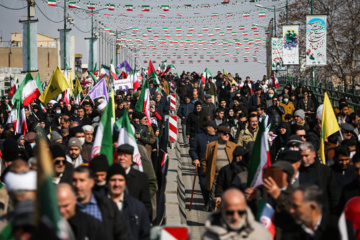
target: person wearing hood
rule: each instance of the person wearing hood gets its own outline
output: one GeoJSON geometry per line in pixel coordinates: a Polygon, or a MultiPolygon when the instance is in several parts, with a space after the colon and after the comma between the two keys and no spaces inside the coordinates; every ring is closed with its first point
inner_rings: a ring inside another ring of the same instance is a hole
{"type": "Polygon", "coordinates": [[[82,159],[81,153],[82,147],[82,145],[79,139],[75,137],[71,138],[70,137],[68,144],[68,153],[66,156],[66,160],[72,164],[74,168],[75,168],[83,164],[87,164],[89,162],[86,160],[82,159]]]}
{"type": "Polygon", "coordinates": [[[94,176],[95,184],[93,188],[93,192],[100,194],[98,195],[106,196],[107,191],[106,182],[107,176],[107,172],[109,168],[109,164],[106,155],[102,154],[99,155],[93,158],[90,164],[90,168],[92,169],[94,176]]]}
{"type": "Polygon", "coordinates": [[[235,239],[240,240],[244,239],[265,240],[271,240],[272,238],[268,230],[259,223],[255,221],[254,217],[250,210],[247,206],[245,198],[242,192],[236,189],[229,189],[222,195],[222,204],[219,211],[216,211],[210,214],[205,223],[205,231],[201,239],[204,240],[230,240],[235,239]]]}
{"type": "Polygon", "coordinates": [[[233,154],[233,162],[227,165],[220,169],[216,182],[215,195],[215,201],[217,205],[220,204],[223,192],[230,188],[234,179],[236,175],[242,172],[247,171],[247,164],[244,160],[243,162],[243,157],[247,152],[248,151],[243,148],[244,147],[238,146],[234,149],[233,154]]]}
{"type": "Polygon", "coordinates": [[[194,106],[194,111],[189,114],[188,117],[186,124],[186,137],[189,138],[190,142],[190,144],[195,135],[199,130],[203,123],[205,118],[204,112],[202,110],[202,106],[201,102],[197,101],[194,106]]]}

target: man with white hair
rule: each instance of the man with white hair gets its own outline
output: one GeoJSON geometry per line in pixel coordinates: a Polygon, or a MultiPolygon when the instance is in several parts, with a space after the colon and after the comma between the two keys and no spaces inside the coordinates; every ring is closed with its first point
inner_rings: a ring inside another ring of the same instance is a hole
{"type": "Polygon", "coordinates": [[[92,150],[94,135],[93,137],[94,129],[91,125],[86,125],[82,127],[82,128],[85,134],[85,141],[83,145],[82,144],[82,149],[81,154],[83,159],[91,159],[91,148],[92,150]]]}
{"type": "Polygon", "coordinates": [[[202,237],[203,240],[218,239],[226,240],[235,239],[239,239],[268,240],[272,239],[270,234],[260,223],[256,222],[253,215],[247,206],[245,198],[242,192],[235,188],[225,191],[222,197],[222,205],[219,211],[211,213],[205,223],[205,232],[202,237]]]}

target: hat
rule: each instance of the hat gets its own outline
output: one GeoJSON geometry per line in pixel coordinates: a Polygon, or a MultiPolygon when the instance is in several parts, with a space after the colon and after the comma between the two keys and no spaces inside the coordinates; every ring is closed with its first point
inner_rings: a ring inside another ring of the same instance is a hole
{"type": "Polygon", "coordinates": [[[299,147],[303,142],[302,143],[302,138],[300,136],[296,135],[291,135],[289,138],[288,144],[289,148],[291,146],[297,146],[299,147]]]}
{"type": "Polygon", "coordinates": [[[50,142],[54,142],[60,139],[62,139],[62,137],[58,132],[54,131],[53,130],[50,134],[50,142]]]}
{"type": "Polygon", "coordinates": [[[109,182],[110,178],[114,175],[115,175],[119,174],[124,176],[126,180],[126,173],[124,169],[120,164],[116,163],[115,163],[113,164],[112,164],[109,168],[107,172],[106,181],[109,182]]]}
{"type": "Polygon", "coordinates": [[[214,127],[212,128],[217,129],[218,128],[215,122],[216,121],[207,121],[206,126],[209,127],[214,127]]]}
{"type": "Polygon", "coordinates": [[[7,172],[4,178],[4,182],[6,185],[8,192],[19,191],[34,191],[36,190],[37,178],[36,171],[30,170],[30,171],[23,173],[21,173],[7,172]]]}
{"type": "Polygon", "coordinates": [[[211,99],[212,98],[211,95],[207,94],[206,96],[205,94],[205,99],[211,99]]]}
{"type": "Polygon", "coordinates": [[[91,160],[90,167],[93,171],[94,172],[107,172],[109,168],[109,164],[106,155],[102,154],[99,155],[95,157],[91,160]]]}
{"type": "Polygon", "coordinates": [[[52,100],[50,100],[48,104],[56,104],[57,102],[58,101],[52,100]]]}
{"type": "Polygon", "coordinates": [[[70,139],[68,143],[68,148],[75,146],[79,148],[81,150],[82,150],[82,146],[80,140],[78,138],[74,137],[70,138],[70,139]]]}
{"type": "Polygon", "coordinates": [[[218,131],[217,129],[218,133],[230,133],[230,128],[226,126],[222,126],[218,127],[218,131]]]}
{"type": "Polygon", "coordinates": [[[301,109],[300,109],[296,111],[295,110],[294,117],[297,116],[304,120],[305,120],[305,111],[301,109]]]}
{"type": "Polygon", "coordinates": [[[90,125],[86,125],[82,127],[83,131],[86,132],[94,132],[94,128],[90,125]]]}
{"type": "Polygon", "coordinates": [[[142,118],[146,117],[146,114],[144,113],[140,113],[139,116],[139,120],[144,119],[142,118]]]}
{"type": "Polygon", "coordinates": [[[342,130],[349,131],[351,132],[355,129],[351,124],[347,123],[342,123],[340,126],[342,130]]]}
{"type": "Polygon", "coordinates": [[[49,146],[51,154],[52,154],[53,159],[60,157],[66,158],[66,152],[64,146],[62,144],[55,142],[51,142],[49,146]]]}
{"type": "Polygon", "coordinates": [[[132,118],[135,119],[140,119],[141,115],[141,113],[139,112],[133,112],[132,118]]]}
{"type": "Polygon", "coordinates": [[[288,100],[289,96],[288,94],[284,94],[283,97],[283,98],[287,98],[288,100]]]}
{"type": "Polygon", "coordinates": [[[199,105],[203,106],[202,105],[200,101],[196,101],[194,105],[195,108],[199,105]]]}
{"type": "Polygon", "coordinates": [[[26,133],[26,134],[24,138],[25,142],[31,142],[36,141],[37,137],[37,134],[34,132],[30,132],[26,133]]]}
{"type": "Polygon", "coordinates": [[[57,107],[61,108],[61,105],[59,103],[55,103],[53,106],[53,109],[56,109],[57,107]]]}
{"type": "Polygon", "coordinates": [[[2,150],[4,160],[8,162],[11,161],[15,160],[19,155],[20,151],[18,147],[18,143],[12,138],[9,138],[5,140],[3,144],[3,152],[2,150]]]}
{"type": "Polygon", "coordinates": [[[296,150],[285,149],[281,154],[279,158],[281,161],[285,161],[288,162],[293,163],[297,162],[301,160],[301,156],[300,151],[296,150]]]}
{"type": "Polygon", "coordinates": [[[133,154],[134,150],[134,147],[129,144],[124,144],[120,145],[117,149],[117,153],[121,153],[120,152],[129,154],[133,154]]]}
{"type": "Polygon", "coordinates": [[[270,168],[279,168],[283,170],[283,171],[287,173],[288,177],[287,178],[288,183],[292,182],[291,181],[292,176],[293,176],[295,171],[293,167],[290,162],[284,161],[278,161],[273,164],[272,164],[270,168]]]}
{"type": "Polygon", "coordinates": [[[246,153],[245,149],[241,146],[238,146],[234,149],[233,154],[233,158],[240,156],[242,156],[246,153]]]}
{"type": "Polygon", "coordinates": [[[97,106],[97,111],[99,112],[103,110],[103,108],[104,110],[107,105],[107,103],[103,103],[97,106]]]}

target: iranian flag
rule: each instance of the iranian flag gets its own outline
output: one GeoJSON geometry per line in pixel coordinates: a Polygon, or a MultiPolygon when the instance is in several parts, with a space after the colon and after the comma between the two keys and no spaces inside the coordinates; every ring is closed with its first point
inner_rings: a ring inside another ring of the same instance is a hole
{"type": "Polygon", "coordinates": [[[42,93],[42,86],[39,75],[38,74],[35,80],[34,80],[31,75],[32,74],[28,73],[23,81],[20,85],[18,90],[15,93],[12,100],[13,104],[16,105],[19,103],[23,104],[24,106],[28,106],[31,102],[39,97],[42,93]]]}
{"type": "Polygon", "coordinates": [[[88,9],[93,10],[95,9],[95,3],[88,3],[87,5],[88,9]]]}
{"type": "Polygon", "coordinates": [[[152,28],[147,28],[147,32],[152,32],[152,28]]]}
{"type": "Polygon", "coordinates": [[[221,36],[225,36],[225,32],[220,32],[219,36],[220,35],[221,36]]]}
{"type": "Polygon", "coordinates": [[[270,31],[269,30],[265,30],[265,34],[268,35],[270,34],[270,31]]]}
{"type": "Polygon", "coordinates": [[[210,77],[212,77],[212,75],[210,71],[206,68],[203,74],[201,80],[204,82],[202,83],[206,83],[207,79],[210,77]]]}
{"type": "Polygon", "coordinates": [[[227,26],[227,31],[232,31],[232,26],[227,26]]]}
{"type": "Polygon", "coordinates": [[[163,73],[166,73],[173,69],[176,69],[174,65],[170,64],[171,65],[168,65],[163,73]]]}
{"type": "Polygon", "coordinates": [[[10,75],[10,87],[11,87],[8,93],[9,96],[13,96],[17,89],[18,89],[19,85],[18,80],[17,80],[16,84],[14,80],[10,75]]]}
{"type": "Polygon", "coordinates": [[[194,31],[194,27],[189,27],[188,29],[189,33],[190,31],[194,31]]]}
{"type": "Polygon", "coordinates": [[[150,6],[148,5],[142,5],[142,7],[141,7],[143,12],[149,12],[150,10],[150,6]]]}
{"type": "Polygon", "coordinates": [[[199,37],[203,37],[203,33],[198,33],[197,36],[199,37]]]}
{"type": "Polygon", "coordinates": [[[181,32],[181,27],[176,27],[176,31],[179,32],[181,32]]]}
{"type": "Polygon", "coordinates": [[[69,2],[69,6],[68,4],[69,8],[76,8],[76,2],[69,2]]]}
{"type": "Polygon", "coordinates": [[[212,12],[211,17],[218,17],[219,16],[218,13],[213,13],[212,12]]]}
{"type": "Polygon", "coordinates": [[[271,164],[270,159],[269,148],[268,135],[268,131],[266,131],[265,122],[264,119],[260,125],[259,123],[259,128],[254,145],[253,150],[250,161],[248,171],[247,183],[247,187],[256,187],[262,184],[262,179],[263,169],[270,167],[271,164]]]}
{"type": "Polygon", "coordinates": [[[249,12],[245,12],[244,14],[243,12],[243,17],[249,17],[250,15],[250,13],[249,12]]]}
{"type": "Polygon", "coordinates": [[[239,30],[245,30],[245,26],[244,25],[240,25],[239,28],[239,30]]]}
{"type": "MultiPolygon", "coordinates": [[[[139,169],[139,171],[143,172],[143,167],[140,154],[137,143],[136,142],[135,134],[135,130],[131,123],[130,124],[130,120],[128,116],[127,109],[125,109],[124,112],[123,117],[119,118],[115,123],[115,127],[119,132],[118,143],[117,147],[118,147],[123,144],[128,144],[134,147],[133,158],[133,162],[134,162],[138,165],[139,169]]],[[[115,158],[117,154],[117,152],[115,152],[114,157],[115,158]]]]}
{"type": "Polygon", "coordinates": [[[208,31],[208,27],[203,27],[203,31],[208,31]]]}
{"type": "Polygon", "coordinates": [[[101,118],[95,138],[91,153],[91,159],[101,154],[105,154],[109,163],[109,165],[112,165],[113,161],[113,146],[112,144],[113,126],[115,118],[114,99],[114,94],[113,90],[112,90],[109,101],[101,117],[101,118]]]}
{"type": "MultiPolygon", "coordinates": [[[[151,126],[150,117],[150,96],[149,85],[149,81],[147,78],[143,83],[142,89],[138,100],[135,107],[135,111],[138,112],[143,112],[147,117],[147,123],[150,127],[151,126]]],[[[152,68],[154,74],[155,74],[155,70],[152,68]]],[[[151,60],[150,62],[150,63],[152,67],[151,60]]],[[[149,68],[150,70],[150,67],[149,68]]]]}
{"type": "Polygon", "coordinates": [[[182,17],[182,14],[176,14],[176,16],[181,17],[182,17]]]}
{"type": "Polygon", "coordinates": [[[147,73],[148,77],[152,77],[154,83],[154,79],[155,81],[155,83],[159,85],[160,84],[156,74],[155,70],[151,61],[151,60],[149,61],[148,74],[147,73]]]}
{"type": "Polygon", "coordinates": [[[259,31],[254,31],[254,35],[259,35],[259,31]]]}
{"type": "Polygon", "coordinates": [[[164,28],[163,29],[164,32],[168,32],[168,28],[166,27],[164,28]]]}
{"type": "Polygon", "coordinates": [[[210,37],[213,37],[215,35],[212,33],[208,33],[209,38],[210,37]]]}
{"type": "Polygon", "coordinates": [[[55,7],[56,7],[56,0],[48,0],[48,6],[55,7]]]}
{"type": "Polygon", "coordinates": [[[113,11],[115,10],[115,4],[108,4],[106,5],[108,9],[108,10],[113,11]]]}
{"type": "Polygon", "coordinates": [[[164,173],[165,173],[166,169],[166,165],[168,164],[168,154],[166,153],[164,153],[163,156],[161,163],[161,172],[164,173]]]}
{"type": "Polygon", "coordinates": [[[244,31],[242,35],[244,36],[248,36],[248,32],[246,31],[244,31]]]}
{"type": "Polygon", "coordinates": [[[163,11],[169,11],[170,10],[169,5],[162,5],[161,8],[163,11]]]}
{"type": "Polygon", "coordinates": [[[24,135],[25,135],[28,130],[26,119],[26,116],[24,108],[21,107],[21,102],[17,100],[16,105],[14,105],[7,120],[7,124],[10,123],[12,123],[14,127],[14,131],[17,133],[24,135]]]}
{"type": "Polygon", "coordinates": [[[126,12],[127,11],[133,11],[133,5],[125,5],[126,12]]]}
{"type": "Polygon", "coordinates": [[[266,16],[265,12],[259,12],[259,17],[265,17],[266,16]]]}
{"type": "Polygon", "coordinates": [[[140,75],[138,72],[139,71],[132,71],[130,72],[128,77],[129,77],[133,85],[133,89],[136,90],[138,87],[139,89],[140,83],[140,79],[139,81],[140,75]]]}
{"type": "Polygon", "coordinates": [[[232,35],[233,36],[237,36],[237,33],[236,32],[232,32],[231,36],[232,35]]]}
{"type": "Polygon", "coordinates": [[[233,14],[232,12],[231,13],[227,13],[226,16],[226,17],[230,17],[234,15],[233,14]]]}
{"type": "Polygon", "coordinates": [[[258,201],[258,210],[256,218],[257,221],[259,222],[268,230],[272,237],[273,239],[275,236],[275,230],[274,217],[275,211],[273,207],[271,205],[261,198],[258,201]]]}
{"type": "Polygon", "coordinates": [[[164,14],[159,14],[159,17],[166,17],[166,15],[164,14]]]}
{"type": "Polygon", "coordinates": [[[221,30],[220,26],[215,26],[215,31],[220,31],[221,30]]]}

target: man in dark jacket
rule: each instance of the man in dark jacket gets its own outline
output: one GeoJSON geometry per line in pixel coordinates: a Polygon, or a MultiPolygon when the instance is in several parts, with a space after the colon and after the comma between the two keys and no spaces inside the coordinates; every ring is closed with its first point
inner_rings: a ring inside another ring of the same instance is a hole
{"type": "Polygon", "coordinates": [[[202,110],[202,105],[200,102],[196,102],[194,107],[194,111],[188,115],[187,123],[186,128],[186,132],[187,138],[190,138],[190,144],[197,132],[198,134],[198,131],[203,125],[205,118],[204,112],[202,110]]]}
{"type": "Polygon", "coordinates": [[[106,181],[107,171],[109,167],[109,164],[107,158],[105,154],[100,154],[92,159],[90,164],[90,168],[93,170],[94,176],[95,184],[93,188],[93,192],[94,192],[105,197],[107,192],[106,185],[106,181]]]}
{"type": "Polygon", "coordinates": [[[146,211],[144,204],[135,198],[129,195],[128,191],[126,189],[126,174],[124,169],[119,164],[115,163],[108,169],[107,176],[107,184],[109,192],[109,196],[115,203],[123,215],[126,222],[130,231],[131,236],[133,240],[141,240],[150,239],[150,222],[148,217],[146,211]]]}
{"type": "Polygon", "coordinates": [[[149,180],[146,174],[137,170],[132,167],[133,163],[133,159],[132,158],[134,150],[134,147],[128,144],[122,144],[117,149],[118,156],[117,154],[117,162],[125,169],[126,175],[126,185],[130,195],[135,198],[141,201],[145,206],[147,210],[150,220],[151,218],[151,210],[152,210],[150,198],[150,191],[149,180]]]}
{"type": "Polygon", "coordinates": [[[80,210],[76,208],[76,197],[74,192],[72,188],[69,184],[65,183],[60,183],[57,188],[57,196],[58,204],[60,211],[61,215],[68,221],[76,239],[102,240],[107,234],[103,225],[100,221],[89,215],[80,211],[80,210]]]}
{"type": "Polygon", "coordinates": [[[211,76],[210,78],[209,76],[208,81],[205,85],[204,91],[211,96],[212,102],[213,103],[215,103],[216,91],[216,86],[213,82],[213,80],[211,76]]]}
{"type": "Polygon", "coordinates": [[[184,102],[185,100],[185,96],[192,96],[192,90],[190,85],[188,84],[186,84],[185,80],[182,80],[180,86],[178,86],[176,91],[178,95],[179,96],[181,101],[184,102]]]}
{"type": "Polygon", "coordinates": [[[135,112],[132,117],[133,119],[133,124],[135,128],[135,137],[137,140],[137,142],[145,146],[147,144],[149,144],[150,140],[150,134],[149,129],[147,125],[141,123],[140,120],[147,116],[143,113],[135,112]]]}
{"type": "Polygon", "coordinates": [[[212,118],[215,114],[216,107],[214,103],[212,101],[212,97],[210,95],[206,95],[205,97],[205,101],[202,105],[203,111],[205,116],[212,116],[212,118]]]}
{"type": "Polygon", "coordinates": [[[262,96],[261,95],[262,88],[260,87],[255,90],[255,94],[250,97],[249,106],[249,108],[258,108],[256,107],[260,104],[264,104],[266,107],[266,101],[264,97],[262,96]]]}
{"type": "Polygon", "coordinates": [[[306,142],[300,145],[300,150],[302,158],[302,165],[300,168],[300,172],[305,172],[318,178],[320,190],[323,192],[324,198],[324,210],[328,212],[334,212],[338,204],[341,192],[340,192],[337,181],[329,167],[320,163],[320,161],[316,159],[316,152],[312,144],[308,142],[306,142]]]}
{"type": "Polygon", "coordinates": [[[189,152],[191,159],[192,157],[193,164],[194,166],[198,166],[198,170],[199,182],[202,194],[204,199],[206,211],[209,207],[208,202],[209,197],[209,193],[205,188],[205,180],[206,182],[205,174],[200,163],[204,156],[205,156],[206,150],[206,146],[211,142],[218,140],[218,136],[216,133],[217,126],[215,122],[213,121],[208,121],[206,127],[206,132],[196,134],[193,140],[190,145],[190,148],[189,152]]]}
{"type": "MultiPolygon", "coordinates": [[[[350,164],[350,151],[347,146],[341,145],[335,148],[335,155],[333,160],[333,164],[330,167],[336,179],[340,189],[342,191],[343,188],[355,179],[354,170],[354,166],[350,164]]],[[[332,160],[327,161],[332,163],[332,160]]]]}
{"type": "Polygon", "coordinates": [[[301,109],[305,111],[306,113],[310,113],[316,111],[314,103],[311,98],[308,97],[308,91],[306,90],[303,95],[303,98],[298,101],[296,109],[301,109]]]}
{"type": "Polygon", "coordinates": [[[324,196],[317,186],[310,186],[297,189],[291,196],[291,205],[290,212],[293,216],[296,222],[301,223],[293,228],[287,229],[282,233],[282,239],[301,240],[311,239],[318,240],[337,239],[341,239],[339,234],[338,227],[338,222],[336,218],[329,217],[329,215],[322,209],[323,205],[323,200],[325,200],[326,196],[324,196]]]}
{"type": "Polygon", "coordinates": [[[52,181],[56,184],[62,183],[66,183],[71,184],[72,180],[73,168],[72,164],[67,161],[66,162],[66,157],[65,150],[62,144],[58,143],[54,142],[56,143],[51,143],[49,147],[53,158],[54,169],[55,171],[55,175],[52,181]]]}
{"type": "Polygon", "coordinates": [[[177,114],[178,117],[180,117],[182,126],[183,137],[184,143],[186,145],[189,144],[189,140],[186,136],[186,124],[188,117],[189,114],[194,111],[194,104],[190,101],[190,97],[189,96],[185,96],[185,102],[181,103],[180,104],[177,114]]]}
{"type": "Polygon", "coordinates": [[[267,109],[267,113],[272,116],[273,116],[275,124],[276,129],[278,129],[282,121],[282,116],[285,112],[284,108],[283,107],[278,104],[280,104],[277,96],[274,96],[272,99],[273,105],[267,109]]]}
{"type": "Polygon", "coordinates": [[[72,185],[76,194],[77,200],[77,208],[82,212],[90,215],[100,221],[103,225],[107,234],[105,235],[104,239],[116,240],[125,239],[129,239],[130,236],[122,215],[118,210],[114,202],[108,198],[94,194],[92,191],[94,184],[94,179],[92,171],[89,167],[83,166],[78,166],[74,171],[72,185]]]}

